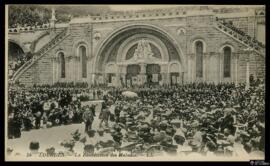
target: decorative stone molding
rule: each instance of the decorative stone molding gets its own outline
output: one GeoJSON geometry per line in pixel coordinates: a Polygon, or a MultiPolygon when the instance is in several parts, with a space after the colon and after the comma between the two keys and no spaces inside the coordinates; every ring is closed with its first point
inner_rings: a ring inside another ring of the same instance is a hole
{"type": "Polygon", "coordinates": [[[194,53],[195,53],[196,46],[195,48],[196,42],[198,42],[199,41],[203,43],[203,53],[206,53],[207,51],[207,44],[204,39],[205,38],[203,38],[199,36],[196,36],[192,38],[191,43],[191,52],[194,53]]]}
{"type": "Polygon", "coordinates": [[[92,32],[93,29],[91,25],[88,25],[87,27],[87,31],[88,33],[92,32]]]}
{"type": "Polygon", "coordinates": [[[187,55],[190,59],[194,59],[195,57],[195,53],[189,53],[191,54],[187,54],[187,55]]]}
{"type": "Polygon", "coordinates": [[[211,56],[212,55],[208,52],[209,53],[203,53],[203,56],[205,59],[209,59],[211,56]]]}
{"type": "Polygon", "coordinates": [[[235,46],[233,46],[231,42],[225,42],[225,44],[222,44],[220,47],[219,52],[223,53],[224,48],[226,47],[230,47],[231,49],[232,54],[234,51],[235,53],[235,46]]]}
{"type": "Polygon", "coordinates": [[[177,29],[177,33],[180,37],[181,36],[186,34],[186,32],[185,28],[181,27],[177,29]]]}
{"type": "Polygon", "coordinates": [[[152,35],[146,34],[137,34],[139,35],[134,35],[123,42],[119,48],[117,55],[117,60],[118,62],[123,61],[125,61],[126,57],[126,55],[128,51],[133,45],[138,44],[138,42],[142,39],[147,39],[147,41],[155,46],[159,51],[160,52],[162,61],[165,62],[169,61],[169,56],[168,51],[164,43],[157,37],[152,35]]]}
{"type": "Polygon", "coordinates": [[[73,44],[73,48],[72,46],[73,52],[73,53],[76,57],[80,58],[79,55],[79,50],[80,46],[84,46],[86,49],[86,56],[87,58],[92,55],[89,54],[91,53],[90,46],[89,42],[85,39],[80,39],[82,40],[75,41],[73,44]]]}
{"type": "Polygon", "coordinates": [[[99,31],[95,31],[94,34],[94,39],[96,40],[100,40],[101,38],[101,33],[99,31]]]}
{"type": "Polygon", "coordinates": [[[232,58],[236,60],[238,60],[241,54],[242,53],[232,53],[232,58]]]}
{"type": "Polygon", "coordinates": [[[217,56],[219,55],[215,52],[209,52],[209,58],[211,58],[213,56],[217,56]]]}

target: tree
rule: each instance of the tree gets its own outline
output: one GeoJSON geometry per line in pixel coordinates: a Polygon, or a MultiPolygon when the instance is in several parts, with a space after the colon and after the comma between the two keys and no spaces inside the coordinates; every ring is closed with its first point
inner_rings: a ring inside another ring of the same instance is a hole
{"type": "Polygon", "coordinates": [[[25,25],[30,26],[34,26],[37,22],[40,26],[41,25],[45,23],[48,23],[51,17],[51,9],[53,6],[56,10],[56,16],[57,22],[66,22],[70,21],[70,16],[72,15],[76,17],[90,15],[96,15],[99,13],[105,13],[111,10],[108,6],[86,5],[76,5],[72,6],[68,5],[60,5],[62,6],[56,5],[10,5],[9,8],[9,27],[15,27],[19,24],[23,26],[25,25]]]}

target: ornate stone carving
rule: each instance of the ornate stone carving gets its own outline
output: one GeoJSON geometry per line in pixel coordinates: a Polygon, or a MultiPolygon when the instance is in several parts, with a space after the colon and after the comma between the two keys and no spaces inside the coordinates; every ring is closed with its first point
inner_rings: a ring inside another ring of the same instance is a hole
{"type": "Polygon", "coordinates": [[[97,32],[94,32],[94,39],[96,40],[100,40],[101,36],[101,33],[99,31],[95,31],[97,32]]]}
{"type": "Polygon", "coordinates": [[[238,60],[240,56],[240,53],[233,53],[232,56],[232,58],[236,60],[237,59],[238,60]]]}
{"type": "Polygon", "coordinates": [[[135,62],[133,61],[140,62],[148,62],[159,61],[160,59],[153,56],[154,54],[150,45],[150,42],[144,39],[143,39],[139,41],[138,44],[137,48],[135,50],[133,57],[129,60],[127,61],[130,61],[135,62]]]}
{"type": "Polygon", "coordinates": [[[179,36],[184,35],[186,34],[186,30],[185,29],[181,27],[182,28],[178,28],[177,31],[177,33],[179,36]]]}

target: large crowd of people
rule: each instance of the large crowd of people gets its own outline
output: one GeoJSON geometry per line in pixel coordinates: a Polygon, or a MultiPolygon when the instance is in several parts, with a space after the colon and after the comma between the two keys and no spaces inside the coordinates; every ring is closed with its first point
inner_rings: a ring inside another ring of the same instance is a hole
{"type": "Polygon", "coordinates": [[[256,39],[252,37],[240,29],[234,26],[232,21],[225,21],[225,19],[223,19],[216,17],[216,20],[223,24],[225,26],[236,32],[244,37],[243,40],[248,41],[252,41],[252,42],[257,44],[261,47],[264,47],[264,44],[256,39]]]}
{"type": "Polygon", "coordinates": [[[69,152],[74,153],[73,147],[79,142],[83,142],[85,152],[94,153],[105,153],[114,152],[118,150],[127,150],[133,154],[140,155],[153,155],[166,154],[186,156],[186,155],[217,156],[223,155],[232,156],[264,156],[265,133],[264,135],[265,119],[264,115],[265,111],[264,100],[265,94],[264,83],[259,81],[253,81],[250,88],[246,91],[244,83],[237,86],[233,83],[211,84],[200,83],[186,84],[179,86],[161,86],[132,89],[132,91],[138,94],[138,97],[123,96],[122,92],[129,89],[117,88],[71,88],[49,87],[35,87],[30,89],[14,88],[9,88],[8,127],[8,134],[9,138],[19,138],[22,130],[30,130],[34,128],[49,127],[74,123],[85,123],[85,132],[89,138],[80,138],[80,134],[75,134],[71,140],[64,143],[61,145],[69,147],[69,152]],[[104,137],[103,133],[109,134],[111,139],[104,141],[97,140],[96,144],[85,144],[85,139],[91,139],[96,132],[99,134],[100,138],[104,137]],[[97,112],[94,105],[81,106],[81,100],[99,100],[103,99],[101,110],[97,112]],[[91,126],[93,121],[99,121],[98,129],[91,126]]]}

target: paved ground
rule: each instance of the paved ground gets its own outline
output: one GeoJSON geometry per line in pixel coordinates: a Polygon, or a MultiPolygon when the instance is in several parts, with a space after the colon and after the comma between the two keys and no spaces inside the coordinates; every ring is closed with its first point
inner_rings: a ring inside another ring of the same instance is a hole
{"type": "MultiPolygon", "coordinates": [[[[65,140],[72,138],[70,134],[78,129],[79,129],[80,134],[81,132],[82,134],[81,138],[85,136],[86,136],[87,140],[87,144],[88,143],[96,144],[97,140],[109,139],[111,138],[110,134],[105,133],[103,137],[101,138],[96,132],[95,137],[91,138],[88,137],[84,132],[84,123],[80,123],[82,124],[77,124],[63,125],[50,128],[33,129],[29,131],[23,131],[21,137],[22,138],[15,139],[11,139],[7,140],[7,147],[11,147],[15,150],[14,151],[18,152],[22,154],[29,150],[29,145],[31,141],[39,141],[40,145],[40,151],[45,151],[48,147],[53,146],[58,150],[63,150],[63,147],[60,146],[59,142],[65,140]]],[[[98,120],[99,113],[99,109],[101,108],[98,107],[96,116],[92,126],[95,131],[98,128],[99,124],[99,118],[98,120]]],[[[88,104],[90,103],[85,103],[88,104]]]]}

